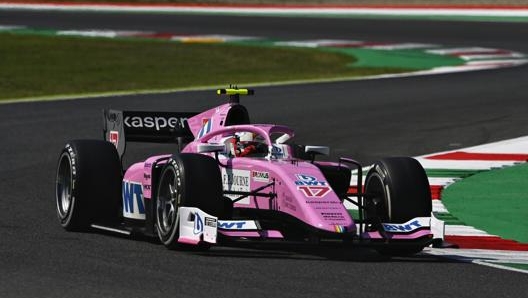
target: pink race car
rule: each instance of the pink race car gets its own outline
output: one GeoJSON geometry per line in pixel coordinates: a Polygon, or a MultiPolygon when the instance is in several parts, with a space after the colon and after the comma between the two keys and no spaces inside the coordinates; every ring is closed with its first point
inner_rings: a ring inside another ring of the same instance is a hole
{"type": "Polygon", "coordinates": [[[253,95],[253,90],[233,88],[218,90],[218,94],[228,96],[230,102],[201,113],[148,112],[104,110],[104,140],[75,140],[67,143],[60,156],[57,169],[56,202],[59,222],[67,230],[76,231],[96,228],[128,235],[137,233],[157,237],[168,248],[204,249],[216,244],[232,245],[241,242],[297,242],[317,244],[323,242],[371,246],[383,253],[396,254],[410,254],[418,252],[443,236],[443,224],[432,216],[430,189],[425,171],[416,160],[406,157],[385,158],[374,163],[363,180],[362,166],[350,158],[341,158],[336,162],[317,162],[316,155],[329,155],[329,148],[322,146],[301,146],[293,143],[294,131],[286,126],[251,123],[247,110],[240,102],[240,95],[253,95]],[[122,160],[127,142],[175,143],[175,152],[164,155],[152,156],[123,170],[122,160]]]}

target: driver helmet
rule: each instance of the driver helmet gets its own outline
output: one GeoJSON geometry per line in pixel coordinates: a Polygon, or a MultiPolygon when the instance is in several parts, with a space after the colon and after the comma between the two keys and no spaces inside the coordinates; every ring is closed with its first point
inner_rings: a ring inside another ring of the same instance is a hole
{"type": "Polygon", "coordinates": [[[242,157],[258,153],[263,154],[261,153],[266,153],[267,146],[259,138],[257,134],[250,132],[243,132],[235,134],[234,140],[237,143],[233,144],[234,155],[238,157],[242,157]]]}

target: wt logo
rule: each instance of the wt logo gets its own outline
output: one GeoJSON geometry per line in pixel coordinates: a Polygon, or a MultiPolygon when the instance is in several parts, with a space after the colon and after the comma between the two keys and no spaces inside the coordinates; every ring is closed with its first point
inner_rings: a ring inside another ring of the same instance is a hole
{"type": "Polygon", "coordinates": [[[321,198],[328,194],[331,190],[326,181],[319,181],[316,177],[308,175],[298,174],[296,176],[298,180],[295,181],[298,190],[302,192],[306,197],[311,197],[321,198]]]}
{"type": "Polygon", "coordinates": [[[144,200],[143,196],[142,185],[140,184],[127,181],[123,181],[122,187],[123,207],[123,213],[124,217],[128,218],[139,219],[145,219],[145,211],[144,200]]]}

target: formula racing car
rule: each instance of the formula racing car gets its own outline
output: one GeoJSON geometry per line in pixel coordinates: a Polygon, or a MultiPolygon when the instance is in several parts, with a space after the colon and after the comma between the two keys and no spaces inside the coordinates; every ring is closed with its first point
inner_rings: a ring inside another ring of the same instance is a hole
{"type": "Polygon", "coordinates": [[[206,249],[214,245],[233,245],[251,242],[334,244],[369,246],[384,253],[414,254],[442,237],[443,226],[432,214],[430,187],[424,169],[415,159],[407,157],[391,157],[381,159],[373,164],[365,175],[362,165],[350,158],[341,157],[336,162],[318,161],[318,155],[329,155],[329,147],[294,144],[294,131],[287,126],[251,123],[248,111],[240,102],[240,95],[252,95],[254,90],[230,88],[218,90],[218,94],[229,99],[227,103],[201,113],[104,110],[104,140],[72,140],[66,144],[59,157],[56,180],[56,204],[59,223],[68,231],[99,229],[130,235],[138,234],[156,237],[169,249],[206,249]],[[132,142],[173,143],[173,151],[166,154],[151,156],[124,169],[122,165],[126,146],[132,142]]]}

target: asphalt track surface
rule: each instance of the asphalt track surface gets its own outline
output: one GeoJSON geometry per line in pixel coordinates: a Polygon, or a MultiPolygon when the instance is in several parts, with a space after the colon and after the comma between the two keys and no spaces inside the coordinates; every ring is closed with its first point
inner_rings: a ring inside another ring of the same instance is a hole
{"type": "MultiPolygon", "coordinates": [[[[160,95],[141,95],[65,101],[0,105],[1,202],[0,213],[0,297],[343,297],[524,297],[528,291],[528,275],[451,261],[427,255],[387,259],[365,249],[270,249],[214,248],[208,253],[197,254],[169,251],[154,240],[142,239],[132,240],[102,233],[67,233],[61,229],[56,219],[54,201],[54,174],[59,151],[69,138],[101,138],[101,112],[102,108],[197,111],[222,103],[212,92],[190,92],[160,95]]],[[[366,163],[387,155],[418,155],[528,135],[528,93],[526,89],[528,66],[509,69],[411,78],[259,88],[255,97],[244,101],[254,122],[282,123],[296,128],[299,142],[331,145],[333,156],[350,156],[366,163]]],[[[486,46],[528,52],[528,24],[397,21],[376,21],[345,19],[260,18],[168,15],[10,12],[0,11],[0,23],[52,28],[77,28],[134,29],[191,33],[215,33],[275,37],[288,39],[337,38],[388,41],[430,42],[458,46],[486,46]]],[[[138,159],[159,148],[137,147],[129,152],[129,160],[138,159]]]]}

